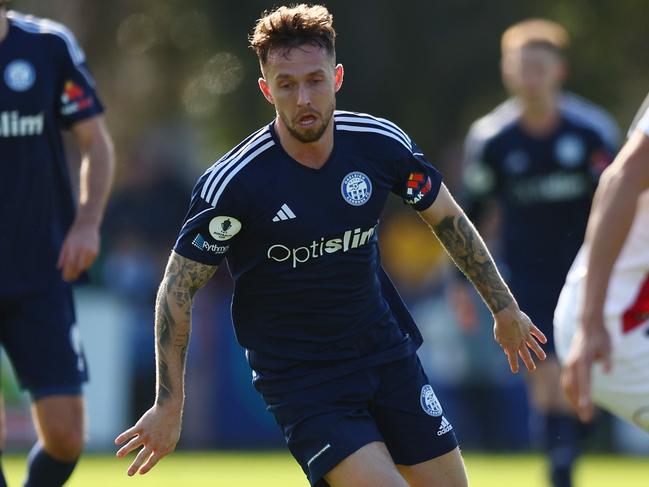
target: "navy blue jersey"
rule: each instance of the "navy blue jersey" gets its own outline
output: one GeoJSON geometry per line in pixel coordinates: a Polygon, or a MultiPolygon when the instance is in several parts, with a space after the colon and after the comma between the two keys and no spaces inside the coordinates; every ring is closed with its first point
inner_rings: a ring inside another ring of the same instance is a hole
{"type": "Polygon", "coordinates": [[[321,169],[311,169],[292,159],[282,148],[272,123],[256,132],[224,156],[200,178],[194,190],[190,209],[174,250],[181,255],[204,264],[216,265],[226,258],[235,283],[232,311],[237,338],[246,351],[256,384],[261,387],[293,387],[357,368],[397,359],[415,350],[421,342],[421,336],[393,286],[381,268],[377,234],[379,218],[391,191],[418,210],[426,209],[435,200],[441,184],[441,176],[404,132],[391,122],[364,114],[336,111],[333,153],[321,169]]]}
{"type": "Polygon", "coordinates": [[[560,98],[560,120],[555,130],[543,137],[535,137],[525,132],[520,123],[520,107],[515,100],[509,100],[473,125],[467,138],[465,184],[470,200],[479,201],[489,198],[496,198],[502,211],[503,259],[510,273],[509,282],[515,295],[524,297],[528,306],[535,306],[530,301],[538,301],[540,305],[549,304],[553,309],[567,272],[583,240],[592,198],[600,174],[613,158],[618,142],[618,128],[604,111],[571,93],[560,98]]]}
{"type": "Polygon", "coordinates": [[[75,207],[60,130],[103,111],[94,89],[94,83],[86,67],[83,53],[70,31],[58,23],[19,14],[12,11],[7,14],[10,26],[7,35],[0,43],[0,251],[3,257],[0,266],[0,296],[11,296],[39,290],[61,280],[60,271],[56,269],[56,263],[63,240],[74,216],[75,207]]]}

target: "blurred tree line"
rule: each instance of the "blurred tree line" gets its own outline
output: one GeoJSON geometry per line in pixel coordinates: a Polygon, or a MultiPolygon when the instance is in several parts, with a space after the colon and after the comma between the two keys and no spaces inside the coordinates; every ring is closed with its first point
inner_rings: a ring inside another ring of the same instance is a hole
{"type": "MultiPolygon", "coordinates": [[[[329,0],[323,1],[333,13],[338,34],[337,53],[346,68],[345,84],[338,98],[338,106],[388,117],[408,131],[432,160],[443,166],[456,159],[443,156],[445,150],[460,143],[470,123],[505,98],[499,74],[499,39],[503,30],[516,21],[536,15],[562,22],[573,36],[568,53],[571,69],[568,88],[610,109],[624,129],[649,87],[649,58],[643,55],[648,38],[649,10],[644,0],[419,0],[329,0]]],[[[107,116],[121,152],[126,151],[153,127],[166,127],[166,134],[185,134],[186,145],[196,151],[190,179],[235,143],[273,117],[272,110],[257,92],[258,64],[252,51],[247,48],[247,36],[260,13],[279,2],[261,1],[191,0],[49,0],[14,0],[14,8],[65,22],[76,34],[86,51],[108,111],[107,116]]]]}

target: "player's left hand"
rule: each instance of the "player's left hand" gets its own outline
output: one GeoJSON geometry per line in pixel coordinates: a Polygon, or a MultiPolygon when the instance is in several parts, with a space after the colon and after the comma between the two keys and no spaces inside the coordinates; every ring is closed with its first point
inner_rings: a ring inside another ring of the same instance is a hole
{"type": "Polygon", "coordinates": [[[516,374],[519,370],[519,356],[529,371],[535,370],[536,366],[530,353],[531,349],[540,360],[544,360],[546,356],[539,343],[545,344],[548,340],[545,336],[531,321],[527,315],[520,310],[516,304],[512,303],[494,315],[494,338],[502,348],[507,357],[512,372],[516,374]]]}
{"type": "Polygon", "coordinates": [[[61,270],[63,279],[68,282],[76,280],[82,272],[89,268],[95,260],[98,254],[100,242],[98,226],[76,220],[68,232],[62,246],[57,263],[57,268],[61,270]]]}
{"type": "Polygon", "coordinates": [[[587,330],[580,326],[575,334],[571,343],[571,348],[561,375],[561,386],[569,402],[582,421],[586,422],[591,420],[594,415],[594,408],[591,397],[591,371],[594,361],[601,361],[605,372],[611,371],[611,346],[610,337],[602,322],[594,326],[589,326],[587,330]]]}
{"type": "Polygon", "coordinates": [[[145,474],[155,466],[159,460],[173,451],[180,437],[182,414],[180,410],[154,405],[141,417],[135,425],[122,433],[115,440],[115,445],[123,445],[115,455],[119,458],[123,458],[131,452],[139,448],[138,453],[128,469],[127,474],[132,477],[135,473],[145,474]]]}

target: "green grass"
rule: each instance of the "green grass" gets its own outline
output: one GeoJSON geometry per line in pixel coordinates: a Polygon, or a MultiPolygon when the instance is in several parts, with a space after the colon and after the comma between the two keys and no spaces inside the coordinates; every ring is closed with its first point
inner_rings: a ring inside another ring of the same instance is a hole
{"type": "MultiPolygon", "coordinates": [[[[144,476],[129,478],[124,474],[129,462],[106,455],[86,455],[82,460],[67,487],[117,487],[121,486],[154,487],[260,487],[304,487],[308,485],[300,469],[287,453],[234,453],[230,452],[202,453],[178,452],[166,458],[153,470],[144,476]]],[[[545,462],[541,457],[533,455],[496,455],[466,454],[465,458],[472,487],[547,487],[544,477],[545,462]]],[[[612,456],[588,456],[580,463],[577,473],[576,487],[646,487],[649,483],[649,459],[612,456]]],[[[10,487],[22,485],[25,457],[8,455],[3,460],[10,487]]]]}

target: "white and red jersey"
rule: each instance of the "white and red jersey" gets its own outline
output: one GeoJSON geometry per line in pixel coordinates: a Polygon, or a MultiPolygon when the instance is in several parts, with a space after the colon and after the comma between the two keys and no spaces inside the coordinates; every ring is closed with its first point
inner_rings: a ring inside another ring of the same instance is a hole
{"type": "MultiPolygon", "coordinates": [[[[633,223],[620,254],[617,259],[610,280],[604,310],[607,323],[619,329],[609,331],[615,334],[620,330],[624,333],[649,320],[649,190],[646,190],[639,198],[633,223]]],[[[584,286],[585,280],[588,252],[588,246],[584,245],[575,260],[568,274],[566,284],[584,286]]],[[[645,102],[643,106],[644,113],[639,114],[630,131],[641,130],[649,137],[649,103],[645,102]]]]}
{"type": "MultiPolygon", "coordinates": [[[[592,371],[592,397],[596,404],[649,432],[649,190],[645,190],[639,198],[633,223],[624,245],[613,267],[604,305],[604,321],[612,342],[612,370],[605,374],[601,363],[595,362],[592,371]]],[[[562,362],[568,357],[573,337],[579,324],[581,306],[584,296],[589,245],[584,245],[572,265],[561,293],[554,316],[554,332],[557,355],[562,362]]],[[[633,124],[630,131],[641,130],[649,137],[649,96],[633,124]]]]}

